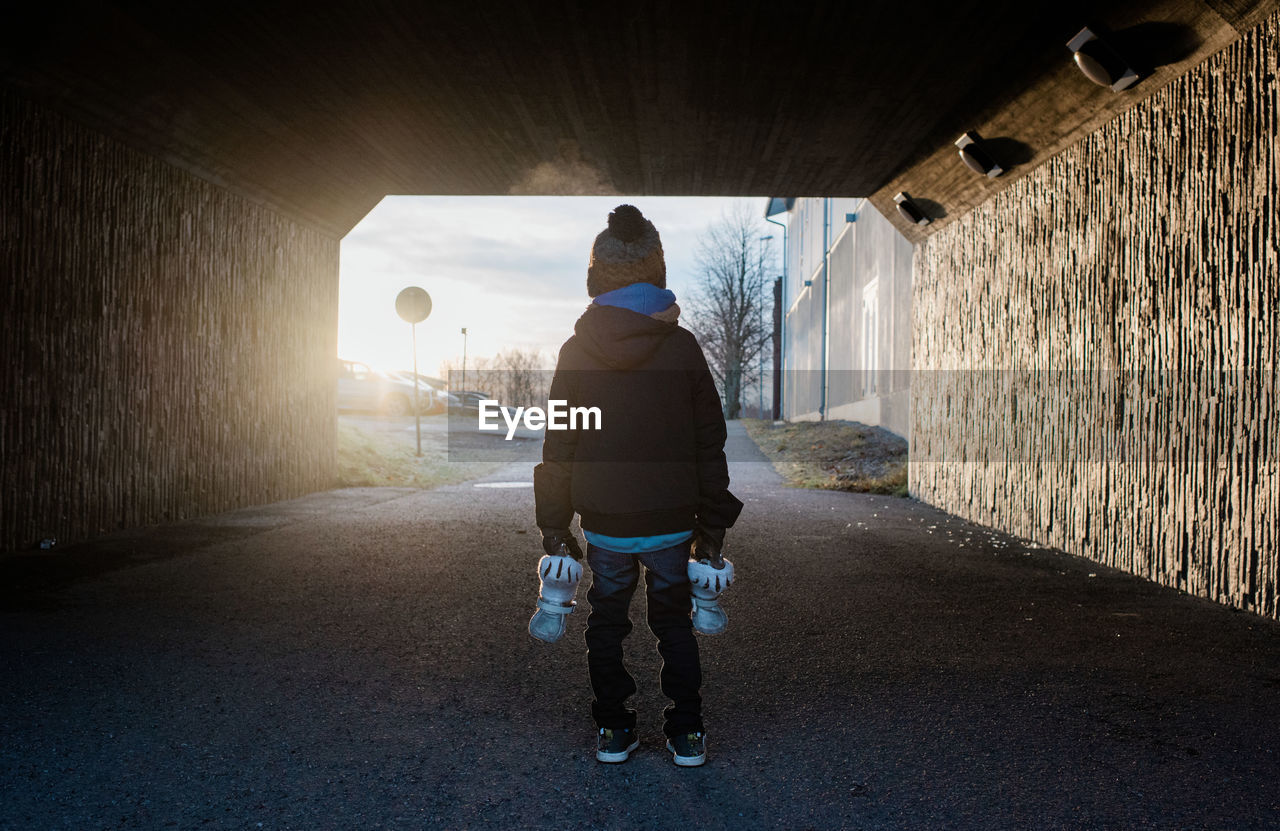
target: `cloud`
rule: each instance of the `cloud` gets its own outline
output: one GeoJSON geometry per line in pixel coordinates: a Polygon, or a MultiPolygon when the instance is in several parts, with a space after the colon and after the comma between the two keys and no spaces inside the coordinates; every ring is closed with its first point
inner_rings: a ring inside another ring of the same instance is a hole
{"type": "Polygon", "coordinates": [[[608,213],[622,201],[637,205],[660,228],[667,262],[669,286],[681,296],[693,280],[698,235],[740,200],[707,198],[505,196],[501,197],[394,197],[386,197],[341,243],[340,338],[342,356],[388,367],[402,367],[411,361],[410,328],[394,315],[394,296],[407,285],[420,285],[433,296],[434,312],[418,329],[420,365],[434,370],[439,361],[462,352],[461,326],[469,328],[468,352],[474,355],[490,355],[513,346],[541,349],[551,361],[589,301],[585,293],[586,268],[593,239],[605,226],[608,213]]]}

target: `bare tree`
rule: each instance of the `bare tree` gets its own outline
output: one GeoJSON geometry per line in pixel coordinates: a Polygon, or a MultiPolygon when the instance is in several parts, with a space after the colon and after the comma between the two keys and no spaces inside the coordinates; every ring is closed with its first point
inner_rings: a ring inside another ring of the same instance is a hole
{"type": "Polygon", "coordinates": [[[492,359],[484,356],[469,355],[465,365],[465,380],[462,373],[463,365],[461,356],[454,356],[444,360],[440,363],[438,371],[442,378],[448,379],[450,392],[473,391],[488,392],[486,383],[491,369],[492,359]]]}
{"type": "Polygon", "coordinates": [[[494,359],[493,368],[497,376],[496,381],[504,403],[514,406],[545,406],[550,387],[551,373],[545,369],[542,353],[536,350],[512,348],[498,354],[494,359]]]}
{"type": "MultiPolygon", "coordinates": [[[[511,348],[491,358],[480,356],[468,356],[466,384],[468,390],[482,392],[506,405],[515,406],[545,406],[552,374],[546,367],[543,354],[539,350],[511,348]]],[[[443,360],[439,371],[453,382],[461,383],[460,373],[461,361],[458,357],[443,360]]]]}
{"type": "Polygon", "coordinates": [[[723,394],[726,418],[735,419],[741,414],[743,392],[755,376],[755,363],[772,334],[765,324],[766,292],[771,297],[769,250],[761,236],[759,227],[747,206],[741,205],[706,230],[699,240],[697,264],[699,270],[689,305],[689,326],[699,339],[713,374],[723,394]]]}

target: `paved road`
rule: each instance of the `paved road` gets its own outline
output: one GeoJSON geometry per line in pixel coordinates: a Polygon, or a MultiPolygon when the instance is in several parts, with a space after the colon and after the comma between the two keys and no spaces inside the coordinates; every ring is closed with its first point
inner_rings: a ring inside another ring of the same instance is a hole
{"type": "MultiPolygon", "coordinates": [[[[7,828],[939,828],[1236,828],[1280,826],[1280,627],[977,528],[910,500],[785,489],[764,463],[735,463],[735,489],[748,506],[729,544],[741,578],[726,599],[731,631],[703,641],[711,762],[702,769],[677,769],[661,749],[657,655],[643,626],[631,637],[630,656],[640,683],[642,747],[625,766],[594,762],[582,639],[585,615],[574,615],[566,641],[547,647],[524,632],[535,597],[537,545],[530,489],[462,485],[431,491],[349,489],[115,538],[45,556],[3,560],[3,642],[0,646],[0,827],[7,828]]],[[[530,481],[527,464],[489,477],[489,482],[530,481]]]]}

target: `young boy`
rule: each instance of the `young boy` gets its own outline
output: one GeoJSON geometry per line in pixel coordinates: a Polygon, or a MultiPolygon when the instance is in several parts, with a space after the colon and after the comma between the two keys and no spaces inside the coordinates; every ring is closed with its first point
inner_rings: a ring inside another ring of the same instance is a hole
{"type": "Polygon", "coordinates": [[[621,205],[608,216],[608,227],[595,238],[588,269],[587,292],[595,300],[576,323],[575,334],[562,347],[549,398],[567,401],[569,407],[599,407],[599,429],[547,430],[542,463],[534,471],[537,522],[548,554],[567,551],[578,560],[583,555],[569,527],[576,511],[587,540],[587,563],[593,573],[586,636],[589,672],[594,696],[591,712],[598,728],[597,760],[622,763],[637,746],[636,713],[624,703],[637,689],[623,662],[622,644],[632,627],[627,609],[644,566],[648,624],[659,641],[662,692],[673,702],[664,712],[667,746],[679,766],[701,766],[706,757],[700,693],[701,675],[698,647],[692,628],[688,563],[692,546],[695,559],[718,558],[725,534],[743,507],[731,493],[724,448],[726,429],[719,396],[701,349],[692,334],[676,324],[680,310],[667,286],[663,252],[657,230],[634,206],[621,205]]]}

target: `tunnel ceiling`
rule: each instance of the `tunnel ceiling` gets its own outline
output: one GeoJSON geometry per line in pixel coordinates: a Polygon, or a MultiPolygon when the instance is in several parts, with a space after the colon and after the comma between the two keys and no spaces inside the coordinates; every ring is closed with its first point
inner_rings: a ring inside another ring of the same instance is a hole
{"type": "MultiPolygon", "coordinates": [[[[1071,61],[1063,43],[1087,23],[1130,22],[1172,14],[1195,29],[1234,30],[1250,25],[1273,3],[1238,0],[1066,3],[958,0],[950,3],[670,3],[476,2],[218,3],[195,9],[176,3],[45,3],[11,15],[0,42],[0,76],[6,86],[220,184],[344,234],[385,194],[618,193],[668,195],[869,195],[910,182],[910,172],[934,163],[967,124],[1015,106],[1056,141],[1066,129],[1053,126],[1064,94],[1037,96],[1038,83],[1071,61]]],[[[1083,85],[1066,93],[1078,112],[1090,96],[1111,96],[1083,85]]],[[[1195,52],[1217,43],[1204,35],[1192,38],[1195,52]]],[[[1051,144],[1037,133],[1032,155],[1051,144]]]]}

